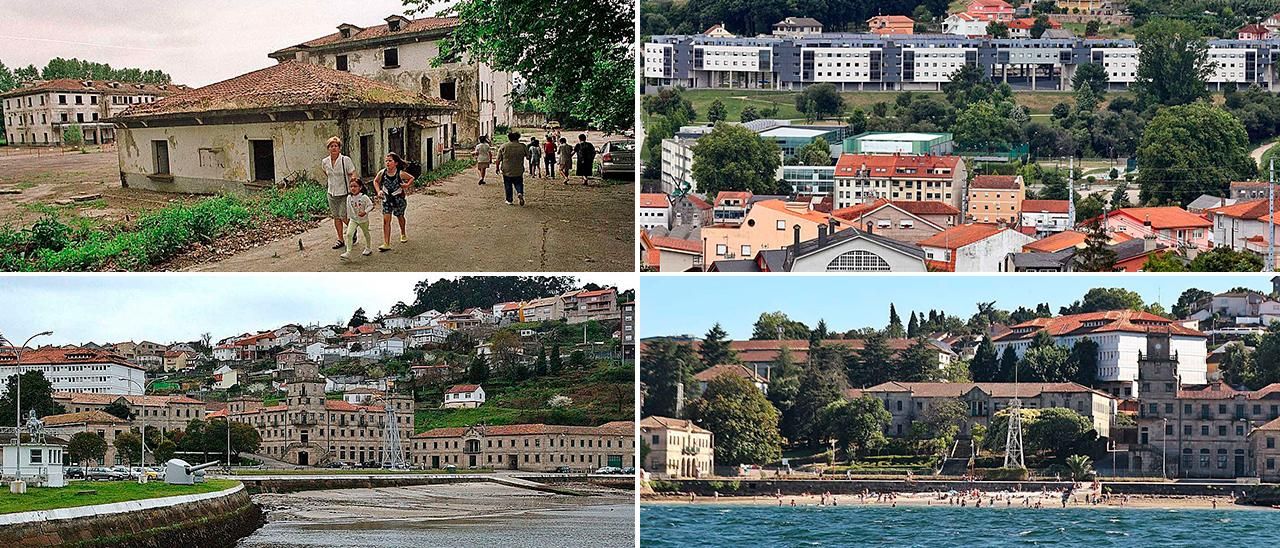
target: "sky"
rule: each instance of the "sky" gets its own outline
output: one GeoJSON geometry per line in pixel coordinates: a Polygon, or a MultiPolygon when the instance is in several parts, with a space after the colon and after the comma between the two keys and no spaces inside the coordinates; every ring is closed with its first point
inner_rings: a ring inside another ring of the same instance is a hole
{"type": "MultiPolygon", "coordinates": [[[[267,53],[336,32],[338,24],[348,23],[363,27],[375,26],[392,14],[403,14],[406,8],[400,0],[207,0],[198,2],[165,0],[5,0],[0,3],[0,62],[11,68],[33,64],[42,69],[51,57],[75,58],[105,63],[118,67],[164,70],[172,76],[175,83],[201,87],[275,64],[267,53]]],[[[453,2],[444,2],[427,13],[435,14],[453,2]]]]}
{"type": "MultiPolygon", "coordinates": [[[[97,343],[144,339],[159,343],[198,340],[203,332],[211,333],[214,340],[241,333],[278,327],[288,323],[346,323],[356,308],[363,307],[371,318],[379,311],[388,311],[397,301],[414,302],[413,286],[421,280],[441,277],[414,273],[203,275],[199,274],[107,275],[9,275],[0,278],[0,333],[17,345],[34,333],[52,329],[54,335],[34,340],[32,345],[97,343]]],[[[582,283],[617,286],[621,290],[634,289],[634,274],[573,274],[582,283]]]]}
{"type": "Polygon", "coordinates": [[[912,310],[923,313],[935,308],[966,319],[976,312],[977,302],[995,301],[997,308],[1008,310],[1048,302],[1054,312],[1080,298],[1092,287],[1122,287],[1139,293],[1148,303],[1159,302],[1169,310],[1184,290],[1193,287],[1217,293],[1242,285],[1267,293],[1272,289],[1269,274],[1195,275],[1169,275],[1146,273],[1106,275],[1013,275],[991,276],[940,275],[852,276],[702,276],[697,277],[643,276],[638,297],[638,331],[642,337],[686,334],[700,337],[718,321],[733,339],[750,339],[755,321],[762,312],[784,311],[789,317],[813,327],[823,318],[831,330],[845,331],[862,327],[884,327],[888,322],[888,305],[892,302],[905,325],[912,310]]]}

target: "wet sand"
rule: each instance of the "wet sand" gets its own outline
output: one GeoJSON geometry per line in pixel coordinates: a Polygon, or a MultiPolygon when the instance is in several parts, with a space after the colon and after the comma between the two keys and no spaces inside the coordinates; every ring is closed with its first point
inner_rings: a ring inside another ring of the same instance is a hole
{"type": "Polygon", "coordinates": [[[634,546],[634,503],[630,493],[584,485],[566,486],[594,496],[557,495],[484,482],[459,484],[386,488],[311,491],[288,494],[262,494],[252,497],[267,513],[268,524],[237,546],[249,548],[274,548],[308,546],[361,546],[406,547],[469,545],[490,546],[634,546]]]}

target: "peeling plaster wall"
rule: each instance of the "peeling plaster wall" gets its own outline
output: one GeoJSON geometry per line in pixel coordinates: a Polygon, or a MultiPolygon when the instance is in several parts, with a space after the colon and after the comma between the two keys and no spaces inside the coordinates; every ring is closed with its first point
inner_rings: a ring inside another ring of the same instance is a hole
{"type": "MultiPolygon", "coordinates": [[[[404,118],[375,118],[349,119],[345,137],[337,120],[328,120],[120,129],[118,152],[122,184],[127,187],[168,192],[207,194],[245,192],[252,181],[252,140],[269,140],[273,142],[275,181],[293,180],[300,171],[316,181],[326,180],[319,161],[327,154],[325,144],[331,136],[344,137],[344,153],[351,157],[362,177],[370,179],[383,164],[383,155],[393,148],[387,137],[391,128],[405,126],[404,118]],[[154,141],[168,142],[171,180],[165,177],[155,177],[154,141]],[[375,172],[365,173],[361,170],[363,156],[359,148],[361,135],[373,136],[371,164],[375,172]]],[[[421,163],[426,170],[427,138],[431,138],[434,146],[432,164],[437,166],[448,159],[450,153],[442,148],[451,119],[448,114],[430,117],[439,127],[422,130],[419,137],[422,154],[405,160],[421,163]]]]}
{"type": "Polygon", "coordinates": [[[463,148],[471,148],[480,135],[493,135],[495,126],[512,125],[513,115],[510,97],[512,90],[512,77],[510,73],[494,71],[488,64],[449,63],[438,67],[432,66],[432,62],[440,53],[436,40],[396,45],[398,53],[398,68],[384,68],[385,48],[374,48],[335,53],[312,54],[299,52],[298,60],[337,69],[336,56],[347,55],[348,69],[351,73],[392,84],[403,89],[418,91],[432,97],[441,97],[440,84],[451,79],[456,81],[455,98],[460,111],[455,115],[458,124],[457,141],[463,148]]]}

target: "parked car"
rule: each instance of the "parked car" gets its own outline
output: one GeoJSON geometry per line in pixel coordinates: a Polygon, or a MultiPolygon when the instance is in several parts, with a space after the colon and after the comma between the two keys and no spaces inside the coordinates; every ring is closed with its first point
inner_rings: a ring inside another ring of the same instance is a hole
{"type": "Polygon", "coordinates": [[[78,466],[71,466],[64,469],[64,476],[69,479],[85,479],[85,469],[78,466]]]}
{"type": "Polygon", "coordinates": [[[636,144],[634,140],[617,140],[607,142],[603,145],[601,152],[600,175],[604,177],[617,176],[628,179],[634,177],[635,163],[635,150],[636,144]]]}
{"type": "Polygon", "coordinates": [[[352,463],[341,461],[333,461],[326,465],[325,468],[336,469],[349,469],[353,467],[352,463]]]}
{"type": "Polygon", "coordinates": [[[89,480],[106,481],[116,481],[129,479],[128,473],[115,470],[110,468],[98,467],[90,468],[85,471],[85,478],[89,480]]]}
{"type": "Polygon", "coordinates": [[[572,469],[567,466],[558,466],[554,471],[554,473],[567,474],[572,473],[572,469]]]}
{"type": "Polygon", "coordinates": [[[620,467],[605,466],[597,469],[594,473],[597,474],[619,474],[623,473],[620,467]]]}
{"type": "Polygon", "coordinates": [[[634,467],[625,467],[621,469],[621,474],[628,475],[634,475],[636,472],[634,467]]]}

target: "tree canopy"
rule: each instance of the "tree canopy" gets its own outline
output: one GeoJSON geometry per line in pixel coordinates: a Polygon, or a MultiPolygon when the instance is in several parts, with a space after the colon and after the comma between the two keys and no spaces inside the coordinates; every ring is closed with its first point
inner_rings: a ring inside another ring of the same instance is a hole
{"type": "Polygon", "coordinates": [[[692,174],[698,185],[698,191],[712,197],[722,191],[749,191],[759,194],[769,194],[777,185],[775,174],[781,162],[781,150],[776,142],[762,138],[746,127],[734,124],[718,123],[712,130],[700,138],[692,148],[693,152],[692,174]]]}
{"type": "Polygon", "coordinates": [[[1223,109],[1204,102],[1161,108],[1144,130],[1137,150],[1138,180],[1143,203],[1185,205],[1203,194],[1225,196],[1230,181],[1251,180],[1256,174],[1256,165],[1251,157],[1248,136],[1241,122],[1223,109]]]}
{"type": "Polygon", "coordinates": [[[700,398],[691,405],[691,416],[698,424],[715,434],[715,462],[726,465],[749,464],[762,464],[778,460],[781,456],[781,438],[778,427],[779,413],[760,390],[747,379],[731,375],[721,375],[709,381],[700,398]]]}

